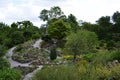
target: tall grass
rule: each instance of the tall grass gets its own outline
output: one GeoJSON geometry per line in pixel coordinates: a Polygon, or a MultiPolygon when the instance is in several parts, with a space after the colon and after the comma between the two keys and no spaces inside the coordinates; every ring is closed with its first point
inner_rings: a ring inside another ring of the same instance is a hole
{"type": "Polygon", "coordinates": [[[34,75],[33,80],[120,80],[120,64],[112,65],[114,66],[110,67],[107,66],[108,62],[115,60],[119,60],[120,58],[120,51],[109,52],[107,51],[103,51],[95,54],[87,54],[84,56],[83,56],[82,60],[81,60],[77,63],[74,65],[70,66],[70,64],[68,67],[68,65],[50,66],[46,67],[39,71],[34,75]]]}
{"type": "Polygon", "coordinates": [[[8,68],[4,69],[1,69],[0,72],[0,80],[21,80],[21,76],[22,77],[20,72],[16,70],[8,68]]]}
{"type": "Polygon", "coordinates": [[[86,65],[72,66],[53,66],[47,67],[43,69],[40,71],[39,71],[34,75],[33,80],[120,80],[120,71],[119,73],[120,69],[120,65],[114,66],[116,67],[108,68],[104,66],[98,65],[96,66],[88,64],[84,64],[86,65]]]}

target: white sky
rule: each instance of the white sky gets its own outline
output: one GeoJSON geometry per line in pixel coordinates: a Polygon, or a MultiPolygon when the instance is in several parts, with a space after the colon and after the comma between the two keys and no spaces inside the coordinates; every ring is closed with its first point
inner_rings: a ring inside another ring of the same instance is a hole
{"type": "Polygon", "coordinates": [[[10,24],[14,22],[26,20],[30,20],[35,25],[39,27],[43,22],[38,18],[39,15],[41,10],[45,9],[49,9],[54,6],[59,6],[65,14],[65,15],[69,15],[71,13],[76,16],[77,20],[81,20],[93,23],[97,20],[102,16],[112,16],[114,12],[119,11],[120,11],[120,0],[0,0],[0,22],[3,22],[7,24],[10,24]]]}

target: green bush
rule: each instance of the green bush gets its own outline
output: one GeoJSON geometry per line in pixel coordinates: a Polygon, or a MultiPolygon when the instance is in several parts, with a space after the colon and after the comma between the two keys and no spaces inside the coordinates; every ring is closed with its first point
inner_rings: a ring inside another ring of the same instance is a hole
{"type": "Polygon", "coordinates": [[[98,54],[92,53],[88,54],[87,53],[84,57],[83,55],[83,59],[87,60],[88,62],[92,62],[97,55],[98,54]]]}
{"type": "Polygon", "coordinates": [[[6,69],[0,70],[0,80],[21,80],[21,76],[22,77],[20,72],[16,70],[7,68],[6,69]]]}
{"type": "Polygon", "coordinates": [[[4,56],[5,54],[5,46],[1,45],[0,46],[0,58],[4,56]]]}
{"type": "Polygon", "coordinates": [[[109,58],[110,53],[107,51],[101,50],[103,51],[100,51],[96,53],[91,53],[87,54],[82,57],[83,60],[87,60],[87,61],[92,63],[95,64],[107,64],[108,61],[110,61],[110,56],[109,58]]]}
{"type": "Polygon", "coordinates": [[[109,50],[113,50],[115,46],[115,41],[111,41],[113,40],[107,42],[107,49],[109,50]]]}
{"type": "Polygon", "coordinates": [[[57,55],[56,48],[52,48],[50,51],[50,59],[53,60],[57,58],[57,55]]]}
{"type": "Polygon", "coordinates": [[[97,54],[93,61],[94,64],[103,64],[104,65],[105,63],[106,65],[109,60],[109,53],[97,53],[97,54]]]}
{"type": "Polygon", "coordinates": [[[40,38],[40,34],[38,33],[36,33],[32,35],[32,39],[39,39],[40,38]]]}
{"type": "Polygon", "coordinates": [[[120,80],[120,63],[119,65],[112,67],[111,72],[111,74],[114,79],[115,80],[120,80]]]}
{"type": "Polygon", "coordinates": [[[48,67],[47,67],[43,69],[42,70],[37,72],[33,79],[34,80],[75,80],[73,76],[72,77],[71,72],[74,73],[73,70],[74,72],[74,68],[65,66],[51,66],[53,67],[50,66],[48,67]],[[45,74],[46,74],[46,75],[45,76],[45,74]]]}
{"type": "Polygon", "coordinates": [[[112,52],[111,51],[110,58],[111,61],[116,60],[120,61],[120,50],[117,50],[112,52]]]}
{"type": "Polygon", "coordinates": [[[81,65],[77,66],[52,66],[46,67],[43,69],[39,71],[34,75],[33,80],[120,80],[120,65],[115,66],[111,68],[108,68],[99,64],[95,65],[92,65],[85,62],[83,62],[82,61],[81,65]],[[82,65],[82,63],[84,63],[84,65],[82,65]]]}
{"type": "Polygon", "coordinates": [[[65,55],[67,56],[62,56],[62,59],[65,60],[73,60],[74,57],[71,55],[65,55]]]}
{"type": "Polygon", "coordinates": [[[0,70],[5,68],[9,68],[10,67],[10,63],[8,62],[9,61],[3,58],[0,58],[0,70]]]}

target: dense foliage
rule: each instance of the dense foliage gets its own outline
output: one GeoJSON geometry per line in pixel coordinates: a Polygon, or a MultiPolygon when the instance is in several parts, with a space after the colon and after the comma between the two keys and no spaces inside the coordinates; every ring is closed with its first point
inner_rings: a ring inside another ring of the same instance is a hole
{"type": "MultiPolygon", "coordinates": [[[[120,46],[120,15],[119,11],[115,12],[112,16],[103,16],[97,20],[95,24],[93,24],[89,22],[77,22],[77,21],[76,17],[72,14],[68,15],[68,17],[64,15],[64,17],[59,15],[59,16],[50,17],[49,13],[50,15],[51,10],[55,13],[54,14],[58,15],[54,9],[52,10],[52,8],[56,8],[57,7],[53,7],[49,10],[45,10],[41,11],[40,15],[40,19],[44,20],[42,21],[47,21],[46,28],[43,28],[45,32],[45,34],[48,34],[46,38],[51,38],[55,43],[54,39],[56,39],[59,41],[64,39],[64,43],[63,41],[61,42],[66,44],[64,45],[62,45],[62,52],[64,56],[66,52],[67,53],[66,56],[70,56],[68,54],[72,55],[70,54],[74,55],[74,61],[75,59],[75,58],[79,58],[78,62],[73,62],[73,57],[66,57],[62,58],[60,58],[65,60],[66,63],[67,61],[69,62],[65,65],[54,66],[49,66],[45,67],[40,71],[39,71],[34,75],[33,80],[119,80],[120,78],[120,72],[119,74],[120,66],[119,62],[120,60],[120,50],[119,52],[120,46]],[[67,32],[64,26],[64,30],[63,27],[61,24],[55,24],[57,20],[61,20],[68,24],[70,27],[70,34],[67,35],[61,38],[55,38],[61,36],[61,34],[62,32],[59,33],[60,28],[66,32],[67,32]],[[89,54],[84,54],[84,53],[88,53],[89,54]],[[71,64],[69,63],[70,61],[71,63],[71,64]],[[45,73],[46,75],[46,76],[44,75],[45,73]],[[59,29],[58,27],[59,25],[59,29]]],[[[62,12],[60,8],[59,9],[58,11],[62,12]]],[[[56,45],[58,44],[54,43],[52,44],[56,44],[56,45]]]]}
{"type": "Polygon", "coordinates": [[[22,78],[20,71],[17,71],[13,69],[8,68],[1,70],[0,68],[0,80],[21,80],[21,76],[22,78]]]}
{"type": "Polygon", "coordinates": [[[60,40],[66,37],[70,31],[70,27],[69,24],[66,23],[61,20],[56,20],[56,21],[50,24],[50,26],[48,26],[48,33],[50,36],[50,37],[55,39],[60,40]]]}
{"type": "Polygon", "coordinates": [[[120,65],[113,67],[110,69],[107,68],[103,66],[99,65],[95,66],[88,64],[84,63],[86,64],[81,64],[78,66],[56,66],[44,68],[40,71],[36,73],[36,74],[33,79],[34,80],[119,80],[120,78],[119,69],[120,71],[120,65]],[[47,75],[44,75],[45,74],[47,75]]]}
{"type": "Polygon", "coordinates": [[[120,58],[120,56],[117,56],[116,55],[120,54],[120,52],[119,51],[115,51],[110,53],[107,51],[99,51],[101,52],[88,54],[82,56],[80,61],[78,61],[75,65],[73,64],[64,65],[52,66],[43,67],[43,69],[39,71],[34,75],[33,80],[52,80],[50,79],[55,80],[119,80],[120,78],[120,74],[119,72],[120,68],[120,64],[114,60],[118,59],[118,57],[120,58]],[[43,75],[46,74],[46,76],[43,75]]]}
{"type": "Polygon", "coordinates": [[[3,48],[5,47],[0,45],[0,80],[20,80],[22,76],[21,75],[20,71],[16,71],[16,70],[10,68],[10,64],[6,58],[4,57],[6,50],[6,48],[3,48]]]}
{"type": "Polygon", "coordinates": [[[16,70],[10,68],[10,63],[6,60],[5,55],[5,53],[8,51],[6,50],[18,44],[20,44],[26,41],[33,39],[38,39],[40,36],[40,31],[39,33],[40,29],[38,27],[34,26],[33,25],[30,21],[20,21],[22,22],[12,23],[11,26],[9,26],[1,22],[0,25],[0,80],[20,80],[22,76],[21,75],[20,71],[16,71],[16,70]]]}
{"type": "Polygon", "coordinates": [[[57,55],[56,48],[52,48],[50,51],[50,59],[53,60],[57,58],[57,55]]]}
{"type": "Polygon", "coordinates": [[[73,33],[69,36],[67,37],[67,41],[65,46],[66,50],[67,50],[74,55],[74,60],[76,57],[76,55],[81,54],[89,53],[94,50],[95,50],[96,47],[98,42],[97,35],[93,32],[82,30],[84,31],[80,30],[82,31],[78,31],[77,33],[73,33]]]}
{"type": "Polygon", "coordinates": [[[120,59],[120,12],[116,11],[112,16],[103,16],[97,20],[95,24],[93,24],[89,22],[78,22],[76,17],[72,14],[68,15],[69,16],[64,15],[64,14],[60,7],[56,6],[50,8],[50,10],[43,9],[40,13],[39,18],[44,21],[46,21],[46,24],[42,24],[40,28],[37,27],[32,24],[32,22],[28,21],[23,21],[10,24],[12,25],[7,25],[4,23],[0,22],[0,80],[20,80],[21,78],[21,73],[15,69],[11,69],[10,66],[9,62],[5,59],[5,54],[8,49],[16,45],[21,44],[15,49],[16,54],[12,55],[14,59],[20,61],[25,61],[29,58],[35,58],[31,60],[41,59],[45,59],[48,60],[48,56],[44,56],[45,54],[50,55],[50,59],[54,62],[59,62],[57,66],[56,65],[44,67],[41,71],[39,71],[34,75],[33,80],[120,80],[120,63],[119,65],[120,59]],[[40,36],[43,41],[40,46],[46,46],[42,48],[44,48],[49,50],[50,48],[50,54],[46,53],[46,54],[39,51],[38,48],[32,49],[33,47],[33,43],[28,43],[32,46],[26,46],[28,45],[23,46],[22,43],[29,41],[27,40],[35,41],[32,39],[36,39],[40,38],[40,36]],[[59,53],[60,59],[56,59],[59,51],[60,55],[59,53]],[[38,56],[40,52],[40,55],[43,55],[42,57],[42,58],[38,56]],[[51,49],[54,45],[55,48],[51,49]],[[66,64],[64,65],[58,65],[60,64],[66,64]],[[30,49],[27,51],[28,48],[32,48],[30,49]],[[70,57],[65,57],[65,56],[69,56],[70,57]],[[57,51],[57,49],[61,50],[57,51]]]}
{"type": "Polygon", "coordinates": [[[109,49],[115,49],[113,48],[118,49],[120,48],[120,47],[117,46],[120,46],[120,42],[119,44],[120,38],[120,26],[119,28],[120,24],[119,22],[120,18],[120,11],[119,13],[118,11],[114,13],[111,17],[109,16],[103,16],[96,21],[97,23],[96,24],[92,24],[87,22],[83,22],[82,25],[83,28],[87,30],[95,32],[98,36],[99,40],[101,40],[103,43],[103,40],[106,44],[106,48],[109,49]]]}
{"type": "Polygon", "coordinates": [[[5,47],[9,48],[15,45],[22,43],[31,39],[36,39],[40,37],[40,31],[39,33],[40,29],[39,28],[35,26],[29,21],[20,21],[22,22],[12,23],[11,26],[9,26],[3,23],[0,23],[0,45],[4,45],[5,47]]]}

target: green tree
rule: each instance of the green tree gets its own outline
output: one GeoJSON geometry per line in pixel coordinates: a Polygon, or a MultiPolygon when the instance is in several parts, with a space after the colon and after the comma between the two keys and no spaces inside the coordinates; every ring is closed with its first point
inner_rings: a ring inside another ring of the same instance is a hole
{"type": "Polygon", "coordinates": [[[120,12],[118,11],[117,11],[113,14],[112,19],[116,24],[120,24],[120,12]]]}
{"type": "Polygon", "coordinates": [[[7,59],[3,58],[0,58],[0,70],[3,70],[7,68],[10,68],[10,64],[7,59]]]}
{"type": "Polygon", "coordinates": [[[57,18],[58,18],[63,15],[63,13],[60,7],[56,6],[52,7],[51,8],[49,14],[50,15],[50,19],[57,18]]]}
{"type": "Polygon", "coordinates": [[[99,18],[99,20],[95,22],[98,22],[96,23],[103,27],[109,27],[111,24],[110,20],[110,16],[104,16],[106,17],[102,16],[103,17],[99,18]]]}
{"type": "Polygon", "coordinates": [[[53,7],[52,6],[50,10],[43,9],[40,13],[40,14],[39,18],[44,21],[48,21],[55,18],[57,19],[62,16],[63,16],[63,13],[60,7],[56,6],[53,7]]]}
{"type": "Polygon", "coordinates": [[[110,31],[111,31],[111,35],[110,35],[113,41],[114,40],[116,42],[120,41],[120,12],[118,11],[117,11],[113,14],[112,18],[113,22],[114,22],[110,31]]]}
{"type": "Polygon", "coordinates": [[[32,35],[32,39],[39,39],[40,38],[40,34],[38,33],[36,33],[32,35]]]}
{"type": "Polygon", "coordinates": [[[50,10],[43,9],[40,13],[40,14],[39,18],[44,21],[47,21],[47,23],[40,28],[41,32],[42,39],[47,40],[45,41],[50,41],[51,43],[50,38],[53,38],[57,40],[63,39],[66,35],[67,31],[68,33],[67,28],[69,28],[65,26],[68,26],[67,21],[67,19],[60,7],[56,6],[53,7],[52,6],[50,10]],[[64,32],[61,32],[62,31],[64,32]]]}
{"type": "Polygon", "coordinates": [[[72,51],[71,52],[74,56],[74,61],[76,59],[76,55],[81,54],[88,53],[94,50],[97,45],[98,42],[96,41],[98,41],[97,36],[94,32],[87,31],[83,30],[84,31],[78,31],[77,33],[73,33],[69,36],[67,37],[67,41],[65,45],[65,47],[68,51],[72,51]]]}
{"type": "Polygon", "coordinates": [[[106,40],[106,41],[111,39],[110,37],[111,35],[112,30],[111,32],[111,30],[112,26],[111,28],[112,24],[110,21],[110,16],[106,16],[104,17],[103,15],[102,17],[98,19],[97,23],[98,25],[97,30],[98,28],[98,32],[97,33],[100,40],[106,40]]]}
{"type": "Polygon", "coordinates": [[[18,24],[13,22],[11,25],[11,28],[15,29],[14,30],[18,29],[18,24]]]}
{"type": "Polygon", "coordinates": [[[4,56],[5,54],[5,46],[1,45],[0,46],[0,58],[4,56]]]}
{"type": "Polygon", "coordinates": [[[32,32],[29,30],[25,30],[23,33],[23,34],[25,41],[26,41],[30,40],[32,36],[32,32]]]}
{"type": "MultiPolygon", "coordinates": [[[[19,27],[19,29],[23,34],[25,41],[27,41],[33,38],[32,36],[37,33],[40,33],[40,31],[38,27],[34,26],[32,22],[28,21],[20,21],[22,22],[17,22],[17,23],[19,27]]],[[[40,34],[39,35],[40,37],[40,34]]]]}
{"type": "Polygon", "coordinates": [[[40,14],[39,18],[44,21],[48,21],[49,11],[45,9],[43,9],[40,13],[40,14]]]}
{"type": "Polygon", "coordinates": [[[60,40],[67,36],[70,31],[70,27],[69,24],[66,23],[61,20],[58,20],[52,23],[48,26],[48,33],[50,36],[50,37],[55,39],[60,40]]]}
{"type": "Polygon", "coordinates": [[[11,34],[12,44],[16,45],[17,44],[23,43],[24,42],[24,38],[23,33],[19,31],[16,31],[11,34]]]}
{"type": "Polygon", "coordinates": [[[25,29],[25,30],[30,28],[33,27],[33,23],[29,21],[26,20],[26,21],[17,22],[17,23],[19,27],[19,28],[24,29],[25,29]]]}
{"type": "Polygon", "coordinates": [[[21,80],[22,76],[20,72],[14,69],[7,68],[2,70],[0,68],[0,80],[21,80]]]}
{"type": "Polygon", "coordinates": [[[50,51],[50,59],[53,60],[57,58],[57,55],[56,48],[52,48],[50,51]]]}
{"type": "Polygon", "coordinates": [[[79,29],[78,24],[76,17],[72,14],[68,15],[68,22],[70,25],[73,32],[75,32],[79,29]]]}

